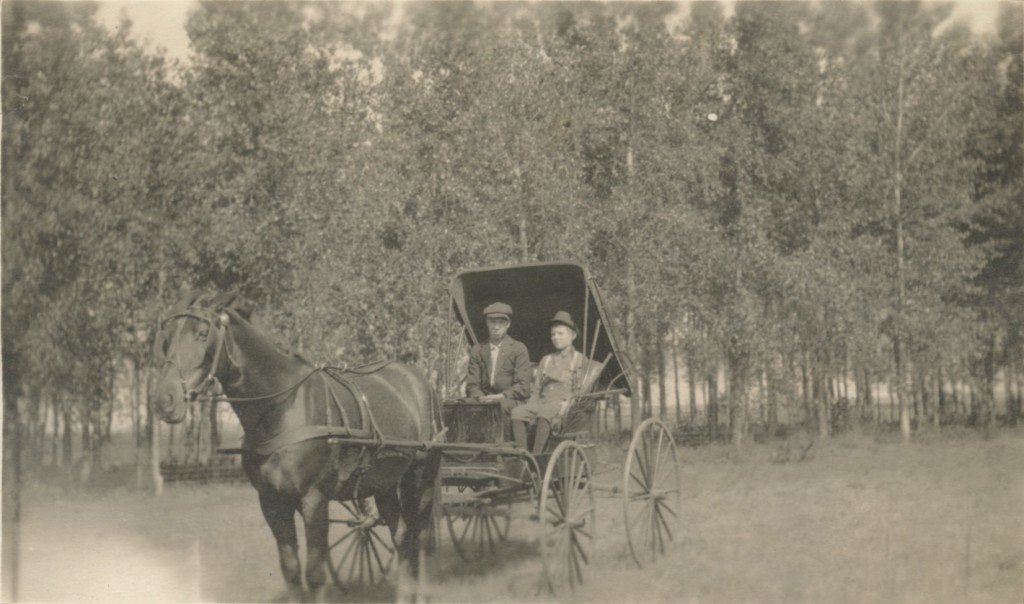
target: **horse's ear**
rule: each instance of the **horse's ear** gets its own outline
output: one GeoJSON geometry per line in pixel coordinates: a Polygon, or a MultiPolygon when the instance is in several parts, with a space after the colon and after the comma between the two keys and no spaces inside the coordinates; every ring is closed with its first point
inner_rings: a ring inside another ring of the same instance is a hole
{"type": "Polygon", "coordinates": [[[176,304],[172,308],[173,311],[177,312],[186,310],[198,300],[202,292],[199,290],[191,290],[176,304]]]}
{"type": "Polygon", "coordinates": [[[244,319],[249,321],[254,305],[251,301],[239,295],[237,291],[233,291],[215,296],[211,301],[211,305],[214,309],[219,310],[229,308],[234,311],[244,319]]]}
{"type": "Polygon", "coordinates": [[[230,307],[240,316],[247,321],[249,321],[255,306],[254,302],[241,296],[236,296],[230,307]]]}

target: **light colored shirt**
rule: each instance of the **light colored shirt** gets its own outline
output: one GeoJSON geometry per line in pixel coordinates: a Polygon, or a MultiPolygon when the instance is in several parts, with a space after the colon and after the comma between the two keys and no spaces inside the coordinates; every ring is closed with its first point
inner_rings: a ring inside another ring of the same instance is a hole
{"type": "Polygon", "coordinates": [[[538,367],[533,391],[541,403],[561,402],[569,399],[581,382],[582,374],[582,354],[571,347],[564,351],[553,353],[545,356],[538,367]]]}
{"type": "Polygon", "coordinates": [[[500,343],[492,343],[490,345],[490,369],[489,384],[493,386],[494,382],[496,369],[500,348],[500,343]]]}

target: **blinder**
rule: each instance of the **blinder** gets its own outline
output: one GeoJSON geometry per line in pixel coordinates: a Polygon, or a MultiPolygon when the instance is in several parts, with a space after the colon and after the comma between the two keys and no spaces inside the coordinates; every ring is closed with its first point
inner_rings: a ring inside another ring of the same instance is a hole
{"type": "MultiPolygon", "coordinates": [[[[225,329],[229,322],[229,316],[223,312],[217,313],[211,317],[211,312],[204,309],[188,308],[187,310],[173,314],[160,322],[160,328],[154,341],[153,356],[154,362],[159,368],[173,362],[167,356],[167,348],[169,344],[168,328],[171,323],[182,318],[191,318],[201,322],[208,328],[215,328],[219,333],[213,358],[207,375],[193,391],[188,392],[188,398],[194,401],[198,397],[206,392],[212,385],[215,395],[220,392],[221,388],[215,375],[227,337],[225,329]]],[[[178,367],[179,377],[184,388],[184,380],[180,378],[181,367],[178,367]]]]}

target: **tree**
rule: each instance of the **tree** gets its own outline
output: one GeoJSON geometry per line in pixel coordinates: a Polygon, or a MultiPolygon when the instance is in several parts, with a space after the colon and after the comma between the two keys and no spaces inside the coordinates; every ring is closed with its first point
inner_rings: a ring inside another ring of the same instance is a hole
{"type": "Polygon", "coordinates": [[[855,185],[863,207],[875,216],[862,227],[884,243],[892,257],[883,298],[889,301],[885,326],[892,342],[896,390],[900,413],[901,435],[909,440],[911,432],[907,379],[914,341],[928,341],[940,335],[929,328],[936,324],[933,313],[944,314],[955,309],[954,303],[978,268],[979,255],[967,246],[958,227],[968,216],[971,166],[963,151],[971,120],[952,116],[970,116],[976,104],[978,88],[972,79],[970,42],[957,27],[936,37],[934,30],[948,15],[950,7],[927,7],[919,4],[887,3],[876,5],[882,20],[879,31],[868,40],[850,82],[856,92],[854,109],[859,127],[855,139],[863,166],[855,185]]]}

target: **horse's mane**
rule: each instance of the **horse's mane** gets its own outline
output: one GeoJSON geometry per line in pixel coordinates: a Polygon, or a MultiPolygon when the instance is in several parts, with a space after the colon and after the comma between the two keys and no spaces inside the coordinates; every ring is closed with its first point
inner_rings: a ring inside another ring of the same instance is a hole
{"type": "Polygon", "coordinates": [[[229,313],[235,322],[244,326],[283,355],[296,359],[311,366],[315,365],[300,353],[293,350],[266,330],[254,324],[251,319],[251,315],[254,305],[251,301],[237,296],[231,303],[220,309],[229,313]]]}

